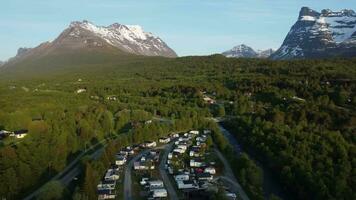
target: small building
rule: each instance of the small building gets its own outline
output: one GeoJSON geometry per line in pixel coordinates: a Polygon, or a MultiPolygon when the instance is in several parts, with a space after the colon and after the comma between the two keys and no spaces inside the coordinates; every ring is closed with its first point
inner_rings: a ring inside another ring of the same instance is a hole
{"type": "Polygon", "coordinates": [[[119,174],[116,170],[112,169],[108,169],[105,175],[104,180],[108,181],[113,180],[118,180],[119,178],[119,174]]]}
{"type": "Polygon", "coordinates": [[[13,132],[5,130],[1,130],[0,133],[0,139],[4,138],[12,134],[13,134],[13,132]]]}
{"type": "Polygon", "coordinates": [[[199,134],[199,131],[196,130],[192,130],[188,132],[195,135],[197,135],[199,134]]]}
{"type": "Polygon", "coordinates": [[[190,162],[190,167],[204,167],[205,165],[205,163],[200,159],[191,159],[190,162]]]}
{"type": "Polygon", "coordinates": [[[178,143],[177,148],[182,149],[185,151],[187,150],[187,145],[183,144],[179,144],[178,143]]]}
{"type": "Polygon", "coordinates": [[[149,160],[144,160],[146,161],[138,161],[134,162],[134,169],[137,170],[151,170],[155,169],[155,165],[154,165],[153,161],[149,160]]]}
{"type": "Polygon", "coordinates": [[[201,173],[196,175],[198,180],[201,181],[209,181],[213,180],[213,175],[209,173],[201,173]]]}
{"type": "Polygon", "coordinates": [[[216,174],[216,171],[214,167],[208,167],[204,169],[204,173],[208,173],[213,175],[216,174]]]}
{"type": "Polygon", "coordinates": [[[81,88],[77,90],[76,93],[78,94],[86,92],[86,89],[85,88],[81,88]]]}
{"type": "Polygon", "coordinates": [[[173,152],[176,152],[181,154],[185,153],[185,149],[177,148],[173,149],[173,152]]]}
{"type": "Polygon", "coordinates": [[[101,189],[103,190],[99,190],[97,191],[98,199],[99,200],[115,199],[116,197],[116,192],[115,190],[105,189],[101,189]]]}
{"type": "Polygon", "coordinates": [[[117,155],[116,157],[115,164],[119,166],[120,166],[124,165],[127,161],[126,157],[122,155],[117,155]]]}
{"type": "Polygon", "coordinates": [[[115,190],[116,182],[116,180],[104,180],[98,184],[97,187],[98,190],[115,190]]]}
{"type": "Polygon", "coordinates": [[[147,148],[152,148],[157,146],[156,142],[154,141],[146,141],[143,146],[147,148]]]}
{"type": "Polygon", "coordinates": [[[174,177],[176,181],[186,181],[190,179],[189,175],[187,174],[181,174],[177,175],[174,177]]]}
{"type": "Polygon", "coordinates": [[[186,181],[177,181],[178,190],[179,189],[196,189],[198,188],[197,184],[193,181],[192,180],[188,180],[186,181]]]}
{"type": "Polygon", "coordinates": [[[27,137],[28,131],[28,130],[27,130],[24,129],[15,131],[9,135],[12,136],[13,136],[19,139],[24,138],[26,135],[27,137]]]}
{"type": "Polygon", "coordinates": [[[155,198],[163,198],[167,197],[167,190],[163,188],[158,188],[160,189],[155,189],[151,190],[152,197],[155,198]]]}
{"type": "Polygon", "coordinates": [[[148,181],[148,183],[150,190],[162,188],[164,187],[164,185],[163,181],[159,180],[155,180],[153,181],[148,181]]]}
{"type": "Polygon", "coordinates": [[[160,138],[159,141],[161,143],[162,143],[166,144],[170,142],[170,138],[166,137],[162,137],[164,138],[160,138]]]}

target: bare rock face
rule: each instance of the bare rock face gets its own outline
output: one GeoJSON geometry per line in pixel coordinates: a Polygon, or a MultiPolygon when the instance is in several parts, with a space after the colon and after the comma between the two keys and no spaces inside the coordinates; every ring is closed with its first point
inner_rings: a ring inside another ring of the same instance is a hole
{"type": "Polygon", "coordinates": [[[297,22],[292,27],[285,39],[282,45],[270,58],[275,59],[290,59],[313,58],[347,57],[352,57],[356,56],[356,13],[352,10],[345,9],[338,12],[334,12],[328,9],[324,9],[320,13],[307,7],[303,7],[300,12],[297,22]]]}

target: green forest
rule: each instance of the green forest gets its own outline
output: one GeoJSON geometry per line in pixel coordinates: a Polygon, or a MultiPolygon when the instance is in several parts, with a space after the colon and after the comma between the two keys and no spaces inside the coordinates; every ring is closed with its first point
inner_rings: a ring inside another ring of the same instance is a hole
{"type": "MultiPolygon", "coordinates": [[[[184,131],[193,128],[210,128],[217,131],[215,125],[208,122],[210,117],[222,117],[227,120],[222,124],[232,132],[247,152],[274,172],[276,178],[290,195],[290,199],[356,199],[356,60],[352,59],[276,61],[260,59],[240,59],[226,58],[220,55],[197,57],[185,57],[172,59],[158,58],[134,59],[130,61],[78,66],[73,70],[66,68],[60,71],[47,71],[17,77],[13,75],[0,75],[0,130],[28,130],[28,136],[22,139],[4,138],[0,143],[0,196],[9,199],[21,199],[59,172],[78,155],[99,144],[106,144],[106,151],[99,161],[82,161],[85,169],[84,181],[74,192],[73,199],[95,199],[95,187],[116,151],[124,146],[162,137],[173,131],[184,131]],[[205,94],[215,99],[216,103],[212,105],[202,100],[205,94]],[[153,123],[145,124],[150,119],[153,123]]],[[[226,154],[233,164],[236,175],[242,182],[252,199],[261,199],[261,171],[245,153],[236,159],[220,134],[215,134],[213,139],[226,154]]]]}

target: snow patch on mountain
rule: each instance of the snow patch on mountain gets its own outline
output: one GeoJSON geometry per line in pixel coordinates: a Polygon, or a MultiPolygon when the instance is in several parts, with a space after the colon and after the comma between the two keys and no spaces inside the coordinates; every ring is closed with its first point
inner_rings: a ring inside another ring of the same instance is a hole
{"type": "Polygon", "coordinates": [[[345,44],[348,48],[352,47],[352,44],[356,44],[356,14],[354,11],[345,9],[338,12],[335,12],[328,9],[324,9],[320,13],[306,7],[303,7],[300,12],[298,20],[293,26],[287,35],[286,38],[281,46],[270,58],[277,59],[304,58],[305,57],[327,57],[325,54],[332,55],[331,51],[334,51],[338,56],[342,52],[348,55],[356,54],[356,52],[345,51],[345,44]]]}
{"type": "Polygon", "coordinates": [[[175,52],[171,49],[158,37],[149,32],[145,32],[141,26],[137,25],[124,25],[116,23],[106,27],[104,26],[98,26],[88,21],[84,21],[82,22],[72,22],[70,26],[71,30],[69,36],[76,38],[80,38],[83,30],[88,31],[100,38],[101,38],[111,45],[119,48],[130,53],[153,56],[160,55],[170,57],[176,57],[175,52]]]}
{"type": "Polygon", "coordinates": [[[240,44],[242,45],[238,45],[229,50],[222,53],[224,55],[227,57],[242,58],[240,57],[249,58],[266,58],[270,56],[270,55],[275,51],[271,49],[263,50],[256,50],[256,51],[252,48],[244,44],[240,44]]]}

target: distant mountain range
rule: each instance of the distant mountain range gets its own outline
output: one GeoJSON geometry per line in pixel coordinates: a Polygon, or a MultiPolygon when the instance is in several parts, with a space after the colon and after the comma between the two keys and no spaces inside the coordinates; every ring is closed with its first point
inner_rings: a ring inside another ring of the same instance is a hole
{"type": "Polygon", "coordinates": [[[53,42],[45,42],[34,48],[20,48],[16,56],[9,60],[10,64],[15,61],[22,60],[27,58],[40,57],[42,56],[56,54],[60,52],[75,51],[86,49],[102,50],[116,49],[124,52],[138,55],[151,56],[176,57],[177,55],[163,40],[149,32],[145,32],[139,25],[123,25],[116,23],[106,27],[102,26],[97,26],[90,22],[86,21],[79,22],[79,20],[71,23],[69,27],[64,30],[53,42]]]}
{"type": "MultiPolygon", "coordinates": [[[[104,56],[110,54],[110,58],[125,58],[128,56],[146,56],[177,57],[177,55],[163,40],[151,33],[144,31],[139,25],[124,25],[116,23],[108,26],[99,26],[87,21],[75,21],[70,24],[56,39],[51,42],[45,42],[34,48],[20,48],[16,56],[10,59],[4,63],[0,62],[2,71],[12,66],[22,65],[24,69],[27,65],[40,66],[44,65],[49,66],[61,63],[62,65],[88,63],[99,63],[103,61],[107,62],[104,56]]],[[[263,50],[256,50],[246,45],[242,44],[222,53],[224,55],[228,57],[235,57],[283,59],[323,58],[340,57],[356,57],[356,13],[352,10],[342,10],[338,12],[334,12],[326,9],[321,11],[320,13],[304,6],[300,12],[297,22],[292,27],[280,48],[276,51],[271,49],[263,50]]]]}
{"type": "Polygon", "coordinates": [[[314,58],[346,57],[352,57],[356,56],[356,13],[352,10],[345,9],[338,12],[334,12],[327,9],[321,11],[320,13],[304,6],[300,11],[298,20],[292,27],[280,48],[275,53],[271,55],[270,59],[291,59],[314,58]]]}
{"type": "Polygon", "coordinates": [[[244,44],[242,44],[237,46],[236,46],[229,50],[222,53],[224,55],[227,57],[242,58],[240,57],[251,58],[267,58],[275,51],[272,49],[262,50],[258,50],[256,51],[252,48],[244,44]]]}

